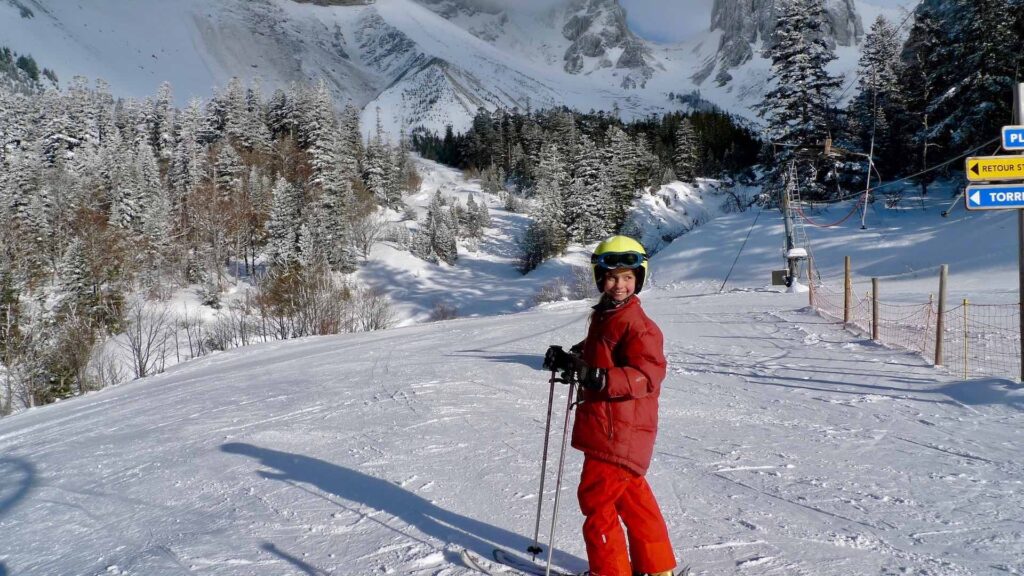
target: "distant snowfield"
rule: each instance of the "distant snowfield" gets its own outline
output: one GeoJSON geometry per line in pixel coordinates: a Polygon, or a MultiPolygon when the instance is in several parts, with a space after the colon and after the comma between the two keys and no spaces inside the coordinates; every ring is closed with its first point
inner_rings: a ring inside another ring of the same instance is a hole
{"type": "MultiPolygon", "coordinates": [[[[494,545],[521,552],[532,542],[548,384],[539,364],[546,346],[576,342],[586,330],[588,302],[560,302],[509,315],[531,291],[502,258],[510,238],[492,229],[477,256],[463,255],[454,269],[418,264],[420,282],[390,281],[394,289],[455,297],[482,316],[375,332],[271,343],[214,354],[153,377],[0,419],[0,574],[163,575],[470,575],[457,556],[464,546],[485,556],[494,545]]],[[[820,318],[806,309],[806,296],[767,288],[770,270],[781,265],[782,225],[777,211],[753,211],[719,216],[666,246],[650,261],[652,281],[640,297],[665,334],[669,371],[663,388],[660,435],[649,477],[668,521],[677,554],[698,575],[927,575],[1024,574],[1024,462],[1024,388],[1004,380],[960,381],[909,353],[885,349],[820,318]]],[[[950,262],[953,290],[977,290],[1004,303],[1016,279],[1013,215],[954,211],[949,219],[938,216],[948,199],[939,198],[893,210],[870,207],[865,231],[854,218],[838,228],[808,230],[824,278],[837,277],[844,255],[852,255],[857,276],[881,275],[885,292],[920,299],[939,262],[950,262]]],[[[581,456],[570,448],[555,538],[555,562],[570,571],[587,568],[574,494],[581,456]]],[[[696,217],[717,206],[718,197],[675,184],[643,200],[639,207],[652,221],[672,225],[666,204],[686,206],[674,214],[696,217]]],[[[424,194],[444,185],[459,196],[476,189],[451,172],[429,171],[424,194]]],[[[533,273],[554,278],[584,259],[584,248],[533,273]]],[[[555,406],[553,447],[559,444],[566,391],[559,385],[555,406]]],[[[360,273],[371,277],[376,267],[412,265],[383,255],[360,273]]],[[[849,207],[814,213],[823,223],[840,218],[849,207]]],[[[549,476],[544,497],[546,527],[555,484],[549,476]]],[[[492,204],[492,218],[514,219],[492,204]]]]}

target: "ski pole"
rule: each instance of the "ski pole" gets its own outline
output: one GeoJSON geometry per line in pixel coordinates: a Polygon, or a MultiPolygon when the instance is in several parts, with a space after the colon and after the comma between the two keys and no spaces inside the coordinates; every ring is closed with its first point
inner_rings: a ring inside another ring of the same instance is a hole
{"type": "Polygon", "coordinates": [[[551,424],[553,400],[556,380],[556,371],[552,370],[551,374],[549,396],[547,407],[547,416],[543,448],[540,479],[540,486],[538,498],[535,528],[535,532],[532,545],[526,549],[533,555],[533,559],[536,560],[536,556],[543,550],[538,546],[543,497],[546,472],[551,424]]]}
{"type": "Polygon", "coordinates": [[[553,542],[559,503],[560,491],[564,465],[564,459],[566,448],[569,425],[570,414],[573,406],[574,394],[576,386],[575,377],[569,379],[568,386],[567,405],[562,440],[560,457],[558,463],[558,470],[556,478],[556,486],[554,504],[552,515],[549,543],[545,576],[550,576],[553,552],[553,542]]]}

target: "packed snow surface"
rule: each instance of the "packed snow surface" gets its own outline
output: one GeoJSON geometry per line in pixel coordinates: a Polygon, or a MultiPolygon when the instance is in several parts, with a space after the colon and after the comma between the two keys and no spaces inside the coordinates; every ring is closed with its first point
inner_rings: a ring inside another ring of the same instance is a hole
{"type": "MultiPolygon", "coordinates": [[[[0,559],[10,574],[368,574],[470,575],[456,556],[461,546],[486,555],[494,545],[525,551],[533,532],[548,386],[539,365],[547,343],[572,343],[584,332],[588,309],[582,301],[511,316],[459,320],[368,334],[314,338],[236,350],[175,367],[166,374],[0,420],[0,528],[5,536],[0,559]]],[[[909,354],[887,350],[851,335],[804,309],[803,296],[746,289],[715,294],[656,289],[642,299],[665,333],[669,372],[662,395],[661,430],[649,478],[660,501],[678,554],[698,574],[1020,574],[1024,544],[1024,465],[1020,461],[1024,392],[1005,381],[957,381],[909,354]]],[[[556,534],[556,563],[573,571],[586,568],[574,493],[581,457],[570,449],[556,534]]],[[[556,390],[553,446],[559,446],[565,388],[556,390]]],[[[551,503],[555,482],[550,480],[544,498],[551,503]]]]}
{"type": "MultiPolygon", "coordinates": [[[[486,556],[495,545],[522,553],[532,542],[549,385],[539,366],[547,344],[573,344],[586,332],[588,301],[550,303],[521,313],[460,319],[375,332],[270,343],[220,353],[173,367],[161,375],[4,418],[0,428],[0,574],[407,575],[455,576],[472,574],[457,556],[462,547],[486,556]]],[[[664,330],[669,370],[663,386],[659,439],[648,477],[662,506],[678,556],[696,574],[874,575],[881,574],[1024,574],[1024,464],[1019,461],[1024,433],[1024,388],[1002,379],[962,381],[908,352],[885,349],[808,310],[806,296],[766,288],[769,270],[781,264],[781,224],[777,212],[753,210],[714,219],[662,249],[650,262],[654,282],[641,295],[645,308],[664,330]],[[737,265],[721,293],[721,283],[735,257],[737,265]]],[[[876,272],[897,292],[908,293],[932,281],[933,263],[950,261],[954,286],[984,288],[993,299],[1009,283],[1015,232],[1010,214],[954,214],[942,220],[938,200],[889,209],[870,207],[865,231],[854,220],[838,228],[808,231],[826,278],[841,270],[841,255],[852,254],[859,274],[876,272]]],[[[553,559],[563,569],[587,568],[574,494],[581,454],[568,449],[553,559]]],[[[479,314],[492,296],[504,312],[503,275],[488,276],[480,258],[479,314]]],[[[559,384],[555,392],[550,473],[554,469],[564,421],[566,389],[559,384]]],[[[545,486],[543,527],[548,527],[556,480],[550,475],[545,486]]],[[[660,190],[661,199],[685,196],[682,184],[660,190]]],[[[845,209],[814,213],[824,222],[845,209]]],[[[491,247],[508,246],[492,230],[491,247]]]]}

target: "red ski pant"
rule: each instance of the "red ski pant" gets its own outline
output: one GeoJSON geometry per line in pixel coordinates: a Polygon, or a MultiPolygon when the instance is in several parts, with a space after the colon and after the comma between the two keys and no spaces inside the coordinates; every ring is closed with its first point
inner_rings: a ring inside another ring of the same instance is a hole
{"type": "Polygon", "coordinates": [[[645,478],[619,466],[585,456],[578,494],[580,508],[585,517],[583,532],[591,574],[595,576],[630,576],[634,573],[656,573],[672,570],[676,564],[665,523],[655,498],[645,478]],[[626,526],[625,535],[621,524],[626,526]]]}

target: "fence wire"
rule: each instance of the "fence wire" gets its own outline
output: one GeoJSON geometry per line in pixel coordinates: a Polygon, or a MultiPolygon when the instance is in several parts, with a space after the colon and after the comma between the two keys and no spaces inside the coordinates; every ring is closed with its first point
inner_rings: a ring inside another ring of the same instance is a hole
{"type": "MultiPolygon", "coordinates": [[[[964,301],[958,305],[945,311],[942,320],[942,353],[938,363],[945,367],[954,375],[966,379],[986,377],[998,377],[1019,380],[1021,375],[1020,304],[975,304],[964,301]]],[[[878,302],[877,341],[885,345],[920,353],[928,362],[935,363],[939,321],[937,303],[930,298],[926,303],[902,303],[878,302]]],[[[837,283],[815,283],[812,306],[823,316],[843,323],[845,310],[845,297],[841,280],[837,283]]],[[[846,326],[870,336],[874,333],[872,323],[873,313],[871,291],[859,294],[853,290],[846,326]]]]}

